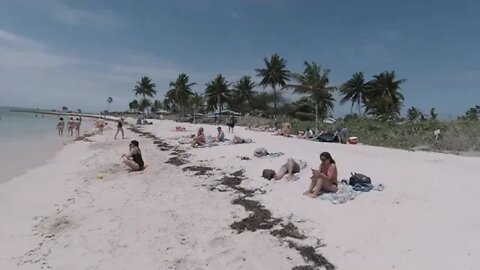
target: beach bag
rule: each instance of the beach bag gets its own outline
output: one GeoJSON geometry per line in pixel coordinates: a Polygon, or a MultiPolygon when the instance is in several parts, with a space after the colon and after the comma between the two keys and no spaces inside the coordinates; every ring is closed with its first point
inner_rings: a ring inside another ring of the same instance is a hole
{"type": "Polygon", "coordinates": [[[274,170],[268,169],[264,169],[262,173],[262,177],[267,179],[268,180],[272,180],[270,179],[274,178],[275,174],[276,174],[274,170]]]}
{"type": "Polygon", "coordinates": [[[358,185],[371,185],[372,182],[370,177],[367,176],[363,174],[356,173],[352,173],[352,174],[349,180],[349,185],[353,186],[358,185]]]}
{"type": "Polygon", "coordinates": [[[264,157],[268,155],[268,151],[264,148],[258,148],[254,150],[254,156],[257,157],[264,157]]]}

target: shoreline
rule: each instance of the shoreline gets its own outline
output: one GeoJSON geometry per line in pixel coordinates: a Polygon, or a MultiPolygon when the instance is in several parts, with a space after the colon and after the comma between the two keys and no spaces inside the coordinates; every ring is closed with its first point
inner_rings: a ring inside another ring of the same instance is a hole
{"type": "Polygon", "coordinates": [[[79,269],[95,268],[100,269],[195,269],[317,269],[322,265],[329,269],[365,269],[380,270],[391,268],[406,269],[458,267],[467,269],[480,267],[480,262],[476,259],[479,242],[464,240],[480,238],[480,231],[464,225],[480,223],[480,218],[459,210],[461,205],[473,205],[479,202],[474,190],[480,186],[475,180],[477,159],[434,153],[412,152],[358,145],[333,145],[286,138],[235,128],[235,135],[252,138],[255,143],[240,145],[224,145],[194,149],[180,141],[202,125],[207,134],[214,134],[216,126],[191,124],[152,120],[154,125],[141,126],[140,135],[125,128],[126,140],[112,140],[114,129],[106,129],[104,134],[69,144],[45,165],[34,169],[2,185],[0,209],[6,213],[0,225],[3,233],[0,237],[0,267],[7,269],[36,269],[40,267],[79,269]],[[301,195],[308,183],[308,172],[300,172],[298,181],[268,181],[260,177],[262,168],[277,169],[289,157],[306,161],[309,167],[318,167],[318,154],[323,151],[330,151],[338,162],[340,179],[346,177],[350,171],[365,173],[386,186],[385,191],[365,193],[344,204],[336,205],[322,199],[311,199],[301,195]],[[127,172],[120,162],[120,155],[128,150],[128,144],[131,139],[139,140],[147,168],[141,172],[127,172]],[[281,157],[256,158],[252,156],[254,148],[264,147],[271,152],[285,152],[281,157]],[[189,132],[174,132],[176,125],[184,125],[189,132]],[[449,184],[455,177],[464,179],[453,187],[449,184]],[[443,257],[445,245],[453,248],[443,257]],[[443,235],[440,246],[437,235],[443,235]],[[6,211],[14,207],[20,211],[6,211]]]}

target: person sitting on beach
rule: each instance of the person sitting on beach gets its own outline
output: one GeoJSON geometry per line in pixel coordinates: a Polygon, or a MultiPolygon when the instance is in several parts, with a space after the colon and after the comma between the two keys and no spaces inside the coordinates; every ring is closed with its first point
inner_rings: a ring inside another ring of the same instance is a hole
{"type": "Polygon", "coordinates": [[[56,126],[58,133],[59,136],[63,136],[63,133],[65,125],[64,121],[62,117],[60,117],[58,122],[57,123],[57,128],[56,126]]]}
{"type": "Polygon", "coordinates": [[[312,170],[311,182],[308,190],[303,194],[313,198],[317,197],[321,191],[328,192],[337,192],[338,188],[338,182],[337,178],[338,174],[336,164],[332,157],[330,153],[326,152],[322,152],[320,156],[321,163],[319,167],[319,170],[313,169],[312,170]]]}
{"type": "Polygon", "coordinates": [[[277,134],[274,135],[278,135],[287,137],[290,137],[291,129],[292,129],[290,123],[284,123],[281,130],[279,130],[277,134]]]}
{"type": "Polygon", "coordinates": [[[122,158],[124,158],[123,163],[129,167],[132,171],[140,171],[144,169],[144,163],[138,141],[134,140],[132,140],[129,146],[129,154],[122,154],[122,158]]]}
{"type": "Polygon", "coordinates": [[[75,130],[78,137],[80,134],[81,121],[80,118],[76,118],[75,125],[75,130]]]}
{"type": "Polygon", "coordinates": [[[232,144],[238,144],[251,143],[252,141],[252,140],[248,138],[246,139],[244,139],[238,136],[234,135],[232,142],[232,144]]]}
{"type": "Polygon", "coordinates": [[[117,131],[114,137],[114,139],[116,139],[118,134],[121,132],[122,138],[123,140],[124,138],[123,122],[123,118],[120,118],[117,122],[117,131]]]}
{"type": "Polygon", "coordinates": [[[295,179],[294,173],[299,173],[301,169],[299,163],[298,163],[292,158],[288,158],[287,162],[281,166],[279,170],[276,172],[273,178],[276,180],[281,180],[287,174],[286,178],[289,182],[290,181],[295,179]]]}
{"type": "Polygon", "coordinates": [[[197,132],[197,133],[193,138],[192,143],[192,147],[198,146],[202,146],[205,145],[206,141],[205,135],[204,134],[204,130],[202,126],[197,132]]]}
{"type": "Polygon", "coordinates": [[[217,127],[217,129],[218,133],[216,137],[213,138],[213,140],[217,142],[221,142],[225,141],[225,135],[222,129],[220,128],[222,127],[217,127]]]}

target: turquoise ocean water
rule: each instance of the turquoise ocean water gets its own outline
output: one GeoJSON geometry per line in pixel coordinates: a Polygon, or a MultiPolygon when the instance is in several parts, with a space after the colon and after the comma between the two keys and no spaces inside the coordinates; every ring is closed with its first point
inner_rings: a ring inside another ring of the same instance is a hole
{"type": "Polygon", "coordinates": [[[6,107],[0,107],[0,162],[2,165],[0,169],[0,183],[8,181],[13,177],[24,173],[29,169],[42,165],[52,157],[63,145],[65,138],[58,137],[56,133],[56,123],[59,116],[12,112],[11,110],[16,108],[6,107]]]}
{"type": "Polygon", "coordinates": [[[45,135],[50,134],[55,135],[55,128],[58,117],[57,116],[36,114],[27,113],[13,112],[11,110],[16,108],[6,107],[0,107],[0,142],[25,139],[38,137],[38,135],[45,135]]]}

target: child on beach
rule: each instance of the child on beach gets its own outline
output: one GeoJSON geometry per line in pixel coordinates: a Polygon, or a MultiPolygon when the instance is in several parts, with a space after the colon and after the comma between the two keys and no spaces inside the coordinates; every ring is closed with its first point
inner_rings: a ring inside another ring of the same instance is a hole
{"type": "Polygon", "coordinates": [[[123,140],[124,138],[123,122],[123,118],[120,118],[117,122],[117,131],[114,137],[114,139],[116,139],[119,132],[121,132],[122,138],[123,140]]]}
{"type": "Polygon", "coordinates": [[[144,169],[144,163],[138,141],[134,140],[132,140],[129,146],[129,153],[127,154],[122,154],[121,158],[124,158],[123,163],[129,167],[132,171],[140,171],[144,169]]]}
{"type": "Polygon", "coordinates": [[[321,163],[318,170],[312,169],[311,183],[307,191],[303,193],[303,194],[313,198],[317,197],[321,191],[330,192],[337,192],[338,188],[338,179],[337,181],[338,174],[336,164],[329,152],[322,152],[320,156],[321,163]]]}
{"type": "Polygon", "coordinates": [[[205,135],[204,134],[204,130],[202,126],[197,132],[197,134],[193,137],[192,146],[193,147],[198,146],[196,145],[201,146],[205,145],[206,141],[205,135]]]}
{"type": "Polygon", "coordinates": [[[65,125],[64,121],[62,117],[60,117],[58,122],[57,123],[57,128],[56,126],[58,133],[59,136],[63,136],[63,133],[65,125]]]}

